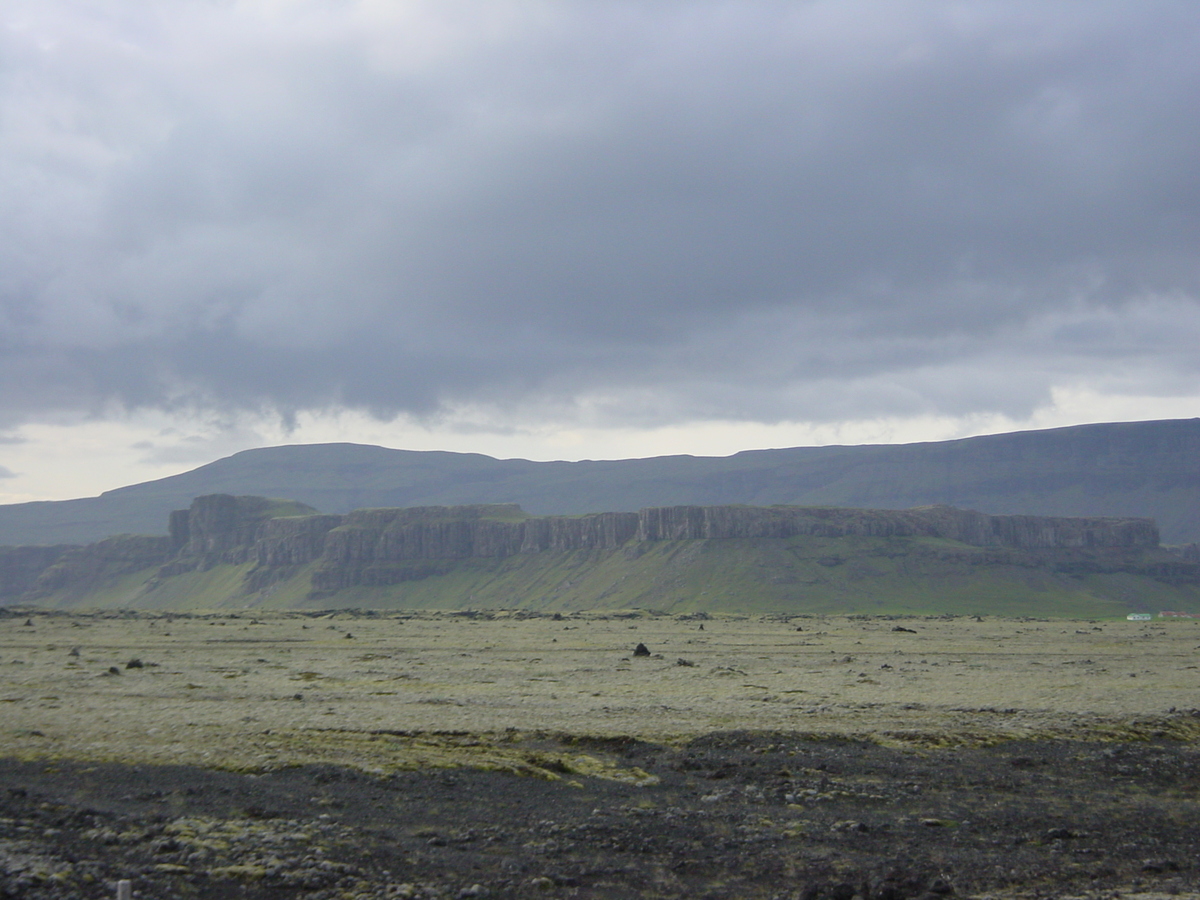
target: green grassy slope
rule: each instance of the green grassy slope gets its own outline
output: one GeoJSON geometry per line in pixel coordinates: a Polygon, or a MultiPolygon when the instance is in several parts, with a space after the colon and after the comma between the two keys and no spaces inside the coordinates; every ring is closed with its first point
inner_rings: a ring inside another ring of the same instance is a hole
{"type": "Polygon", "coordinates": [[[620,550],[525,553],[502,559],[469,559],[438,565],[439,574],[398,584],[354,587],[332,594],[309,596],[313,564],[290,572],[261,591],[247,592],[244,580],[252,565],[224,566],[149,582],[152,572],[122,578],[88,596],[51,596],[46,605],[119,606],[160,609],[279,608],[483,609],[516,608],[544,611],[642,608],[674,613],[710,612],[760,614],[859,613],[974,614],[1097,617],[1167,609],[1200,612],[1200,588],[1175,586],[1130,572],[1064,574],[1037,557],[992,552],[947,541],[911,538],[797,538],[786,540],[679,541],[630,544],[620,550]]]}

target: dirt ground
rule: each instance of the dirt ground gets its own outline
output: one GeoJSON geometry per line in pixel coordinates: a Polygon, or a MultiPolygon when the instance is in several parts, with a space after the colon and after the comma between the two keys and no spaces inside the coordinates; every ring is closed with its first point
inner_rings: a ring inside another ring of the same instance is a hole
{"type": "Polygon", "coordinates": [[[143,898],[721,897],[892,900],[945,897],[1200,897],[1200,623],[851,618],[689,619],[644,616],[392,615],[53,615],[11,611],[0,617],[0,897],[111,898],[121,877],[143,898]]]}

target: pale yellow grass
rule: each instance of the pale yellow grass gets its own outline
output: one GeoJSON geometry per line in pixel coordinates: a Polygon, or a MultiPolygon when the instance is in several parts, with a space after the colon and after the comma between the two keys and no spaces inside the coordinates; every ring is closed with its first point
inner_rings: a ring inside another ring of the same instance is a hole
{"type": "Polygon", "coordinates": [[[1200,719],[1180,714],[1200,705],[1200,621],[1102,622],[935,619],[890,620],[841,618],[683,620],[665,617],[472,618],[430,614],[400,618],[242,614],[187,618],[35,616],[0,619],[0,754],[207,764],[253,768],[322,760],[375,768],[453,764],[463,754],[505,765],[504,734],[542,732],[673,739],[720,729],[782,730],[912,741],[987,740],[1011,737],[1133,737],[1160,734],[1195,738],[1200,719]],[[656,657],[632,656],[641,641],[656,657]],[[145,667],[125,668],[136,657],[145,667]]]}

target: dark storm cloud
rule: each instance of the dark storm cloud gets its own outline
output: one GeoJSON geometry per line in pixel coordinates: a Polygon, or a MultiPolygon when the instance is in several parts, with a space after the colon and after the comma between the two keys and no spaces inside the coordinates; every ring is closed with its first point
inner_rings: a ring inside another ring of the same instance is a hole
{"type": "Polygon", "coordinates": [[[566,415],[580,401],[605,421],[655,424],[688,418],[833,419],[884,414],[1030,412],[1064,383],[1114,391],[1178,393],[1196,377],[1200,284],[1200,15],[1194,3],[525,3],[512,5],[297,3],[76,4],[16,2],[0,41],[0,425],[60,410],[98,411],[108,405],[295,410],[344,406],[434,416],[448,404],[485,404],[523,416],[566,415]]]}

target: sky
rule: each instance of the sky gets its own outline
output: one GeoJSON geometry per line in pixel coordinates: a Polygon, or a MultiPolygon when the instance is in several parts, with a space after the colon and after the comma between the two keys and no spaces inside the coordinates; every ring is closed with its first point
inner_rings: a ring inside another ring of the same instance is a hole
{"type": "Polygon", "coordinates": [[[1193,1],[796,0],[780,2],[686,0],[6,0],[0,10],[0,503],[84,496],[189,469],[248,447],[336,440],[548,460],[722,454],[764,447],[938,440],[1029,428],[1200,415],[1200,5],[1193,1]]]}

